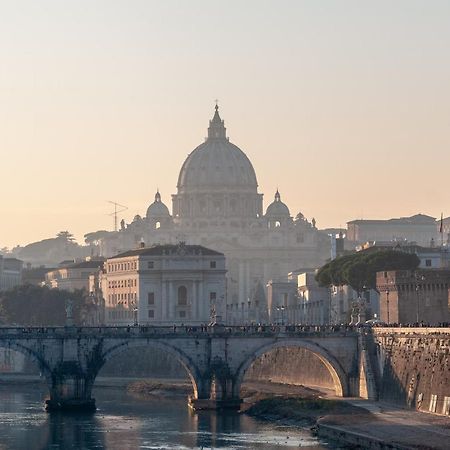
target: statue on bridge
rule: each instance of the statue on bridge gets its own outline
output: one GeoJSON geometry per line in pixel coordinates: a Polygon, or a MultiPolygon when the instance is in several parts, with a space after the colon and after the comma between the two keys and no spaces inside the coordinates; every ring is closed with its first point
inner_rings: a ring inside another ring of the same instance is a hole
{"type": "Polygon", "coordinates": [[[67,299],[65,303],[66,322],[66,326],[72,326],[74,325],[73,316],[73,302],[71,299],[67,299]]]}

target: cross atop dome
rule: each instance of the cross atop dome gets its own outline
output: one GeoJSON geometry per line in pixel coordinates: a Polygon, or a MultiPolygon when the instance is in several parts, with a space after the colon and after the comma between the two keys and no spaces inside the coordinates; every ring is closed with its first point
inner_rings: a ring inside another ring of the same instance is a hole
{"type": "Polygon", "coordinates": [[[215,111],[214,115],[212,119],[209,123],[208,134],[208,139],[226,139],[226,129],[224,126],[224,121],[220,118],[219,111],[218,100],[215,100],[215,111]]]}

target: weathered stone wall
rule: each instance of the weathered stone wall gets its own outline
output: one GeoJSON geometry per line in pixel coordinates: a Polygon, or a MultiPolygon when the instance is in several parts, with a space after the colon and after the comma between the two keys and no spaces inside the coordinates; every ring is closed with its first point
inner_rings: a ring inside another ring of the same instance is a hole
{"type": "Polygon", "coordinates": [[[265,354],[256,360],[255,362],[248,370],[245,377],[246,380],[260,380],[299,385],[322,387],[329,389],[334,389],[334,384],[331,376],[328,370],[322,362],[310,351],[300,348],[279,348],[265,354]]]}
{"type": "Polygon", "coordinates": [[[98,376],[140,377],[147,378],[160,378],[187,379],[188,375],[186,371],[179,361],[172,355],[153,348],[132,348],[117,355],[113,358],[105,363],[98,376]]]}
{"type": "Polygon", "coordinates": [[[450,329],[436,328],[400,328],[396,329],[388,328],[374,329],[374,334],[376,358],[371,359],[377,361],[380,378],[379,394],[381,400],[429,412],[449,415],[450,408],[450,329]]]}

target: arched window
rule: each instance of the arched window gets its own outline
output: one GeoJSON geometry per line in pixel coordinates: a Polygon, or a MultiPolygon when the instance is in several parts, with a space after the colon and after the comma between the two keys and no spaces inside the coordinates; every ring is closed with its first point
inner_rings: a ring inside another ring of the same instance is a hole
{"type": "Polygon", "coordinates": [[[161,225],[161,224],[158,220],[155,224],[155,229],[159,229],[161,225]]]}
{"type": "Polygon", "coordinates": [[[184,286],[180,286],[178,289],[178,305],[182,306],[186,306],[187,304],[187,288],[184,286]]]}
{"type": "Polygon", "coordinates": [[[275,222],[275,227],[277,228],[281,226],[281,223],[278,221],[275,222]]]}

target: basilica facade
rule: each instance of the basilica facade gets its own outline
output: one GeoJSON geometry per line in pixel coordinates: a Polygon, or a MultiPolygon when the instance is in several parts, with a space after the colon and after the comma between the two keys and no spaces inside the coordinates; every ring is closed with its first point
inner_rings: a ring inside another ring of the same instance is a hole
{"type": "Polygon", "coordinates": [[[300,213],[293,218],[288,207],[277,190],[272,201],[264,212],[263,203],[263,194],[259,193],[256,174],[251,162],[243,151],[229,141],[223,121],[216,106],[214,116],[210,121],[206,140],[191,152],[183,164],[179,174],[176,194],[172,195],[172,213],[164,203],[161,194],[157,192],[144,217],[137,215],[131,223],[122,225],[119,231],[110,233],[99,242],[101,256],[111,257],[125,251],[137,248],[145,242],[145,246],[169,244],[176,244],[181,241],[191,245],[200,245],[225,254],[227,271],[225,320],[229,323],[260,322],[268,320],[266,286],[270,280],[285,280],[288,273],[303,268],[319,267],[329,256],[329,240],[317,230],[314,218],[310,222],[300,213]]]}

